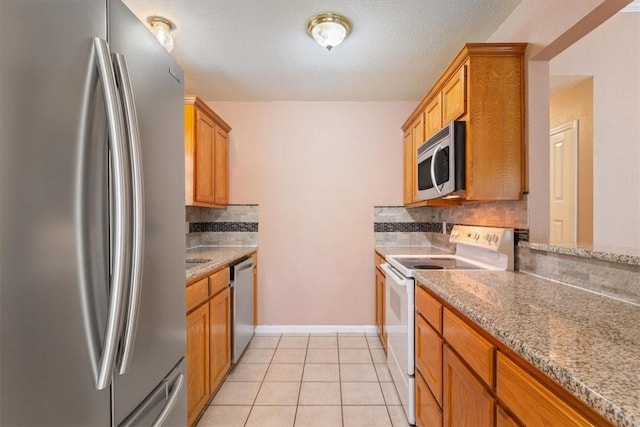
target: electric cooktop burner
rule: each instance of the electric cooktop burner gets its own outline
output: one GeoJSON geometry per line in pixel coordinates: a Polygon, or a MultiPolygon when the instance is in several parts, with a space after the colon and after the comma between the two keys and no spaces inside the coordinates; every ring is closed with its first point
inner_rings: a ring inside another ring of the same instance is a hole
{"type": "Polygon", "coordinates": [[[425,257],[394,257],[395,260],[407,268],[414,270],[473,270],[484,269],[478,266],[456,258],[450,257],[435,258],[433,257],[423,256],[425,257]]]}

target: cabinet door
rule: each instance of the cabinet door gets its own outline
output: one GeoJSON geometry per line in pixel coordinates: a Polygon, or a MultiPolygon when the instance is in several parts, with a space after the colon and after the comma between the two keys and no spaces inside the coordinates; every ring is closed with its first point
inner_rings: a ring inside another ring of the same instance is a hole
{"type": "Polygon", "coordinates": [[[376,322],[378,329],[378,335],[386,351],[386,333],[384,323],[385,325],[385,277],[383,273],[376,267],[376,322]]]}
{"type": "Polygon", "coordinates": [[[215,162],[214,177],[214,199],[216,205],[228,205],[229,197],[229,181],[228,177],[229,173],[229,155],[228,157],[229,146],[228,133],[216,125],[215,132],[215,153],[214,158],[215,162]]]}
{"type": "Polygon", "coordinates": [[[204,304],[187,316],[187,347],[186,351],[187,365],[187,391],[188,413],[188,423],[191,425],[207,402],[210,394],[209,379],[209,308],[208,304],[204,304]]]}
{"type": "Polygon", "coordinates": [[[440,92],[426,105],[425,110],[425,139],[427,139],[441,129],[443,125],[442,116],[442,92],[440,92]]]}
{"type": "Polygon", "coordinates": [[[416,317],[415,345],[416,357],[416,364],[423,376],[425,381],[439,404],[442,405],[442,353],[443,341],[422,316],[417,314],[416,317]]]}
{"type": "Polygon", "coordinates": [[[403,202],[405,205],[413,203],[415,190],[414,187],[415,177],[414,179],[415,164],[413,152],[413,142],[411,128],[404,134],[403,145],[403,202]]]}
{"type": "Polygon", "coordinates": [[[196,109],[196,129],[195,152],[195,199],[197,202],[214,204],[215,200],[214,180],[215,130],[215,126],[212,120],[200,111],[196,109]]]}
{"type": "Polygon", "coordinates": [[[494,407],[495,401],[480,381],[476,379],[470,371],[448,346],[445,346],[444,357],[444,389],[443,404],[444,426],[463,426],[488,427],[494,425],[494,407]]]}
{"type": "Polygon", "coordinates": [[[466,66],[462,66],[459,71],[455,73],[445,85],[442,90],[442,120],[443,124],[446,124],[461,117],[466,111],[466,66]]]}
{"type": "Polygon", "coordinates": [[[253,253],[252,257],[254,265],[253,270],[253,288],[254,292],[253,293],[254,297],[253,306],[253,322],[254,326],[258,326],[258,262],[257,253],[253,253]]]}
{"type": "Polygon", "coordinates": [[[419,427],[429,427],[442,426],[442,413],[438,404],[430,392],[420,373],[416,373],[415,377],[416,381],[416,425],[419,427]]]}
{"type": "Polygon", "coordinates": [[[209,302],[210,322],[210,390],[214,392],[230,368],[231,360],[231,313],[230,287],[227,287],[221,291],[209,302]]]}

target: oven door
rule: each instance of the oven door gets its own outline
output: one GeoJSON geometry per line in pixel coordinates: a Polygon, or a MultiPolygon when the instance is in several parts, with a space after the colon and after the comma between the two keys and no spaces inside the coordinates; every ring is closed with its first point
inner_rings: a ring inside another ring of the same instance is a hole
{"type": "Polygon", "coordinates": [[[386,276],[385,289],[385,325],[387,333],[387,363],[404,409],[410,424],[415,424],[415,354],[414,315],[415,311],[414,300],[414,280],[404,276],[388,264],[381,264],[386,276]]]}

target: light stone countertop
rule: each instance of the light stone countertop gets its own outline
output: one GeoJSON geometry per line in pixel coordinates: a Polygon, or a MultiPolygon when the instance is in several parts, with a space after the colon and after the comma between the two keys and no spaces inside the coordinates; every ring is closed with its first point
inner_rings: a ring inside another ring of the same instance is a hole
{"type": "Polygon", "coordinates": [[[543,372],[560,385],[617,426],[640,426],[640,307],[598,295],[573,287],[522,273],[485,271],[462,272],[450,271],[416,272],[416,278],[421,285],[432,291],[543,372]]]}
{"type": "Polygon", "coordinates": [[[186,281],[189,282],[195,279],[208,274],[221,267],[246,256],[250,255],[258,250],[258,246],[202,246],[186,250],[186,262],[204,262],[199,265],[186,270],[186,281]]]}
{"type": "Polygon", "coordinates": [[[535,250],[544,251],[566,255],[579,256],[577,257],[590,258],[605,261],[635,265],[640,265],[640,254],[638,249],[616,247],[598,246],[600,247],[573,245],[564,245],[527,242],[521,241],[517,246],[535,250]]]}

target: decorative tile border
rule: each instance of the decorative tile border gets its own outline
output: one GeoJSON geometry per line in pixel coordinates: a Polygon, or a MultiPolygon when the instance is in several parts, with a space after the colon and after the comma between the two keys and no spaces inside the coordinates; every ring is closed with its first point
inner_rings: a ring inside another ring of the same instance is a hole
{"type": "Polygon", "coordinates": [[[208,232],[258,232],[258,222],[197,222],[195,223],[189,223],[189,233],[208,232]]]}
{"type": "Polygon", "coordinates": [[[374,225],[374,232],[442,232],[442,223],[426,222],[376,222],[374,225]]]}

